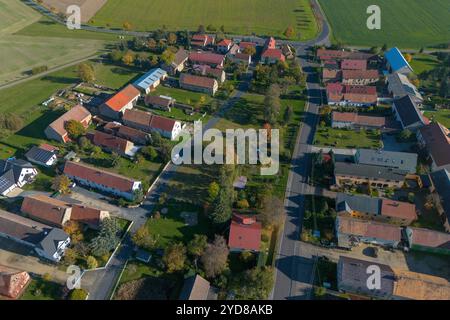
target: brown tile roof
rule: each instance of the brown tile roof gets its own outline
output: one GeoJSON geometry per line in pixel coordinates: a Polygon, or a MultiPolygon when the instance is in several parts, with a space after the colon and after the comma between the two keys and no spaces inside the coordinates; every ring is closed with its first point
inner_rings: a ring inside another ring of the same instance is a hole
{"type": "Polygon", "coordinates": [[[346,70],[366,70],[367,68],[367,60],[356,60],[346,59],[342,61],[341,65],[341,69],[346,70]]]}
{"type": "Polygon", "coordinates": [[[441,248],[450,249],[450,234],[427,229],[419,228],[410,228],[412,231],[412,243],[417,245],[429,247],[434,248],[441,248]]]}
{"type": "Polygon", "coordinates": [[[91,225],[98,226],[100,225],[102,218],[101,213],[102,215],[102,210],[84,206],[84,205],[73,204],[72,207],[72,211],[70,220],[79,222],[91,225]]]}
{"type": "Polygon", "coordinates": [[[117,130],[118,135],[126,138],[132,141],[135,140],[144,141],[146,140],[148,136],[146,133],[136,129],[127,126],[121,125],[123,126],[119,126],[118,131],[117,130]]]}
{"type": "Polygon", "coordinates": [[[446,279],[425,274],[402,270],[395,270],[396,282],[394,286],[394,295],[400,297],[417,300],[450,300],[450,284],[446,279]]]}
{"type": "Polygon", "coordinates": [[[210,283],[199,275],[196,275],[187,279],[186,279],[183,287],[180,294],[180,300],[207,300],[209,295],[210,287],[210,283]]]}
{"type": "Polygon", "coordinates": [[[124,153],[131,147],[132,147],[133,143],[125,139],[106,133],[98,131],[95,131],[95,132],[92,139],[93,144],[99,146],[111,149],[119,152],[124,153]]]}
{"type": "Polygon", "coordinates": [[[145,104],[157,105],[160,106],[169,107],[173,101],[173,99],[170,99],[159,96],[155,96],[147,95],[145,98],[145,104]]]}
{"type": "Polygon", "coordinates": [[[441,124],[439,123],[433,123],[419,129],[428,150],[433,159],[438,167],[450,164],[450,131],[441,124]]]}
{"type": "Polygon", "coordinates": [[[117,112],[121,111],[124,107],[138,96],[140,95],[140,91],[135,87],[131,84],[130,84],[117,93],[112,97],[108,100],[107,100],[105,104],[111,109],[117,112]]]}
{"type": "Polygon", "coordinates": [[[187,74],[181,74],[180,77],[180,83],[187,85],[194,86],[211,89],[217,84],[217,80],[207,77],[198,76],[187,74]]]}
{"type": "Polygon", "coordinates": [[[188,58],[189,57],[189,53],[187,50],[180,48],[175,55],[174,59],[172,63],[173,66],[177,67],[181,64],[185,62],[188,58]]]}
{"type": "Polygon", "coordinates": [[[121,175],[97,168],[81,163],[71,162],[73,161],[67,161],[65,165],[64,172],[67,176],[72,176],[95,183],[101,185],[116,189],[123,192],[127,192],[131,193],[133,186],[136,181],[121,175]]]}
{"type": "Polygon", "coordinates": [[[377,238],[382,239],[393,241],[401,241],[401,227],[389,224],[385,224],[371,221],[367,221],[348,217],[341,216],[339,219],[339,227],[338,232],[340,233],[356,235],[367,237],[377,238]]]}
{"type": "Polygon", "coordinates": [[[417,219],[416,209],[415,205],[405,202],[401,202],[388,199],[382,199],[381,216],[393,217],[394,218],[405,219],[413,221],[417,219]]]}
{"type": "Polygon", "coordinates": [[[0,266],[0,295],[13,299],[16,299],[20,297],[24,290],[31,280],[30,275],[26,272],[17,270],[3,266],[0,266]]]}
{"type": "Polygon", "coordinates": [[[339,76],[341,72],[340,70],[325,68],[323,68],[323,72],[322,75],[323,79],[334,79],[338,78],[338,74],[339,76]]]}
{"type": "Polygon", "coordinates": [[[264,58],[274,58],[283,61],[285,60],[285,56],[284,55],[280,49],[270,48],[268,49],[267,49],[263,52],[261,57],[264,58]]]}
{"type": "Polygon", "coordinates": [[[374,57],[374,55],[361,52],[356,52],[337,50],[318,49],[317,51],[317,55],[320,59],[321,60],[344,59],[348,59],[367,60],[373,57],[374,57]]]}
{"type": "Polygon", "coordinates": [[[333,113],[332,111],[332,121],[343,122],[349,122],[356,123],[358,118],[358,114],[357,113],[349,112],[338,112],[334,111],[333,113]]]}
{"type": "Polygon", "coordinates": [[[167,118],[154,115],[150,113],[138,110],[127,110],[122,118],[125,120],[131,122],[154,129],[160,129],[171,133],[177,121],[172,119],[167,118]]]}
{"type": "Polygon", "coordinates": [[[70,216],[68,212],[70,209],[69,205],[66,203],[57,199],[46,196],[46,195],[39,194],[25,197],[20,210],[31,218],[45,223],[62,227],[66,220],[70,219],[70,216]]]}
{"type": "Polygon", "coordinates": [[[80,105],[77,105],[68,111],[49,125],[49,127],[50,127],[61,136],[63,136],[68,133],[67,132],[65,128],[65,125],[67,121],[74,120],[80,122],[81,122],[91,117],[90,113],[87,109],[80,105]]]}
{"type": "Polygon", "coordinates": [[[352,79],[376,79],[379,77],[378,70],[343,70],[342,72],[342,76],[343,80],[352,79]]]}
{"type": "Polygon", "coordinates": [[[222,64],[225,59],[225,56],[223,55],[211,53],[193,52],[191,52],[189,56],[189,60],[194,63],[205,64],[215,64],[219,65],[222,64]]]}
{"type": "Polygon", "coordinates": [[[359,86],[343,85],[339,83],[330,83],[326,86],[327,96],[333,101],[341,101],[342,99],[353,102],[358,103],[373,103],[377,102],[377,97],[376,87],[372,86],[359,86]]]}
{"type": "Polygon", "coordinates": [[[27,218],[0,209],[0,232],[29,243],[36,244],[43,240],[45,236],[42,230],[46,230],[50,231],[51,227],[27,218]]]}

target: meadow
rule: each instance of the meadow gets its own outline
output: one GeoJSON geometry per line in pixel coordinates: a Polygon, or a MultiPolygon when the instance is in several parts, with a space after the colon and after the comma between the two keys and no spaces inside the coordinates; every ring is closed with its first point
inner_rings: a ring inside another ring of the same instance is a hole
{"type": "Polygon", "coordinates": [[[208,0],[155,0],[151,1],[145,0],[109,0],[105,5],[91,20],[91,24],[98,26],[116,28],[122,28],[124,22],[130,22],[133,30],[146,31],[164,27],[170,30],[188,30],[195,31],[201,23],[206,27],[211,24],[218,29],[223,25],[227,33],[240,34],[252,34],[281,36],[289,25],[294,27],[298,38],[305,39],[313,39],[317,33],[317,24],[308,0],[218,0],[214,1],[208,0]]]}
{"type": "Polygon", "coordinates": [[[384,44],[406,48],[417,48],[448,43],[450,38],[450,21],[449,16],[450,4],[449,0],[329,0],[319,0],[331,26],[335,42],[340,42],[347,45],[364,46],[380,46],[384,44]],[[378,5],[381,9],[381,30],[369,30],[365,24],[369,16],[366,12],[369,5],[378,5]]]}

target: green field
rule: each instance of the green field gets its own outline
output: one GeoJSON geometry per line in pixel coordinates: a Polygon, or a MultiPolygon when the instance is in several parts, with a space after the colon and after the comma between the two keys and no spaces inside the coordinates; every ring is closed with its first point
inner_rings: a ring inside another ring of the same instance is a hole
{"type": "Polygon", "coordinates": [[[308,0],[213,0],[155,0],[151,1],[145,0],[109,0],[103,8],[94,17],[90,23],[99,26],[117,28],[122,28],[125,21],[132,24],[133,29],[145,31],[161,28],[165,26],[170,30],[196,30],[201,23],[206,27],[211,24],[218,29],[223,25],[227,33],[268,35],[281,36],[288,26],[293,26],[301,39],[309,39],[314,38],[317,32],[317,25],[308,0]]]}
{"type": "Polygon", "coordinates": [[[434,111],[427,111],[423,114],[427,117],[435,121],[439,122],[446,127],[450,129],[450,110],[448,109],[440,109],[442,110],[434,111]]]}
{"type": "Polygon", "coordinates": [[[379,148],[379,142],[380,140],[378,136],[370,131],[362,131],[362,132],[351,130],[342,129],[324,128],[319,128],[315,136],[315,145],[322,146],[332,146],[338,148],[362,148],[375,149],[379,148]]]}
{"type": "Polygon", "coordinates": [[[415,74],[420,75],[421,73],[429,71],[435,68],[439,65],[439,61],[438,60],[435,56],[426,54],[414,54],[413,57],[412,61],[410,63],[413,69],[415,74]]]}
{"type": "Polygon", "coordinates": [[[18,0],[0,0],[0,61],[0,85],[15,80],[27,77],[30,70],[35,67],[45,65],[49,68],[63,65],[82,58],[92,56],[105,46],[104,40],[91,40],[85,39],[74,41],[71,37],[71,33],[66,33],[64,27],[59,26],[60,37],[49,37],[46,31],[39,28],[28,29],[34,31],[25,35],[20,34],[20,30],[26,28],[30,25],[34,26],[37,21],[42,17],[39,14],[18,0]]]}
{"type": "Polygon", "coordinates": [[[450,4],[449,0],[332,0],[319,0],[331,25],[335,41],[350,45],[373,46],[380,46],[384,44],[406,48],[417,48],[445,43],[450,40],[450,21],[449,16],[450,4]],[[378,5],[381,9],[381,30],[369,30],[365,24],[369,16],[366,11],[369,5],[378,5]]]}

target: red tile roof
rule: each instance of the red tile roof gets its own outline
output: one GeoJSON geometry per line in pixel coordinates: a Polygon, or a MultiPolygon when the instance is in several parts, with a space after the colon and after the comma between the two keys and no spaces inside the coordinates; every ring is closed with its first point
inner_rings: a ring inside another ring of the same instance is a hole
{"type": "Polygon", "coordinates": [[[171,133],[173,129],[177,122],[176,120],[171,119],[151,114],[152,113],[132,109],[134,110],[127,110],[124,114],[123,119],[127,121],[131,122],[154,129],[160,129],[171,133]]]}
{"type": "MultiPolygon", "coordinates": [[[[67,134],[65,127],[66,122],[73,120],[83,123],[83,122],[87,122],[92,118],[91,113],[87,109],[80,105],[77,105],[68,111],[56,120],[49,125],[51,128],[61,136],[63,136],[67,134]]],[[[85,126],[86,127],[88,126],[88,122],[85,126]]]]}
{"type": "Polygon", "coordinates": [[[401,227],[389,224],[363,220],[349,217],[339,216],[339,225],[338,232],[344,234],[357,235],[366,237],[370,237],[388,240],[391,241],[401,241],[401,227]]]}
{"type": "Polygon", "coordinates": [[[346,70],[366,70],[367,68],[367,60],[357,60],[345,59],[347,60],[343,60],[341,64],[341,69],[346,70]]]}
{"type": "Polygon", "coordinates": [[[121,125],[123,126],[119,126],[117,133],[118,135],[123,137],[131,141],[146,141],[148,136],[146,133],[136,129],[127,126],[121,125]]]}
{"type": "Polygon", "coordinates": [[[211,53],[193,52],[189,54],[189,60],[194,63],[205,64],[212,64],[221,65],[225,59],[225,56],[223,55],[211,53]]]}
{"type": "Polygon", "coordinates": [[[423,246],[434,248],[443,248],[450,249],[450,234],[427,229],[419,228],[411,228],[412,232],[412,243],[423,246]]]}
{"type": "Polygon", "coordinates": [[[379,77],[378,70],[343,70],[342,72],[342,76],[343,80],[356,79],[376,79],[379,77]]]}
{"type": "Polygon", "coordinates": [[[97,184],[109,187],[123,192],[127,192],[131,193],[133,186],[136,181],[132,179],[125,177],[121,175],[110,172],[81,163],[71,162],[73,161],[67,161],[65,165],[64,174],[69,176],[73,176],[85,180],[90,181],[97,184]]]}
{"type": "Polygon", "coordinates": [[[339,83],[329,83],[326,88],[328,98],[333,101],[341,101],[342,99],[356,103],[377,103],[377,96],[376,87],[372,86],[357,86],[343,85],[339,83]]]}
{"type": "Polygon", "coordinates": [[[123,108],[133,100],[137,98],[140,94],[140,91],[135,87],[131,84],[129,84],[129,85],[120,91],[112,97],[105,103],[108,107],[117,112],[121,112],[123,108]]]}
{"type": "Polygon", "coordinates": [[[30,275],[24,271],[20,271],[6,267],[0,265],[0,295],[4,296],[8,298],[15,299],[19,298],[31,280],[30,275]]]}
{"type": "Polygon", "coordinates": [[[221,40],[218,44],[217,42],[217,46],[229,47],[232,43],[233,41],[229,39],[225,39],[221,40]]]}
{"type": "Polygon", "coordinates": [[[21,209],[22,213],[26,214],[31,218],[45,223],[62,227],[66,218],[67,220],[71,217],[67,215],[68,211],[70,208],[66,203],[57,199],[53,198],[40,194],[34,195],[25,197],[22,204],[21,209]]]}
{"type": "Polygon", "coordinates": [[[256,43],[251,42],[241,41],[239,44],[240,49],[242,50],[248,47],[256,47],[256,43]]]}
{"type": "Polygon", "coordinates": [[[250,224],[245,224],[238,222],[243,219],[238,217],[233,217],[230,228],[229,239],[228,244],[231,249],[248,250],[260,251],[261,233],[262,228],[261,223],[257,222],[250,224]]]}
{"type": "Polygon", "coordinates": [[[84,206],[84,205],[73,204],[72,207],[71,217],[70,220],[78,222],[95,226],[100,226],[102,219],[102,210],[84,206]]]}
{"type": "Polygon", "coordinates": [[[265,50],[262,55],[262,58],[272,58],[277,59],[283,61],[285,60],[285,56],[284,55],[280,49],[274,49],[270,48],[266,50],[265,50]]]}
{"type": "Polygon", "coordinates": [[[93,144],[99,146],[107,148],[123,153],[125,153],[132,144],[133,143],[129,141],[113,135],[98,131],[95,131],[95,132],[92,139],[93,144]]]}
{"type": "Polygon", "coordinates": [[[404,202],[400,202],[392,200],[386,199],[382,199],[381,215],[384,216],[413,221],[417,219],[416,208],[414,204],[404,202]]]}
{"type": "Polygon", "coordinates": [[[215,79],[207,77],[198,76],[187,74],[181,74],[180,77],[180,84],[184,84],[192,86],[194,86],[211,89],[218,83],[215,79]]]}
{"type": "Polygon", "coordinates": [[[387,125],[387,121],[385,117],[371,116],[358,115],[357,113],[347,112],[338,112],[334,111],[332,114],[332,121],[343,122],[350,122],[354,124],[363,126],[382,127],[387,125]]]}

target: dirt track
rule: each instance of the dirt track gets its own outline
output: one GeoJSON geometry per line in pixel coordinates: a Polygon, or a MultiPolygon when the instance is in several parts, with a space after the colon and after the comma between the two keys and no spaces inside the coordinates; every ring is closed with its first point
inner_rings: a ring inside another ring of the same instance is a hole
{"type": "Polygon", "coordinates": [[[87,22],[106,4],[107,0],[43,0],[43,4],[50,9],[55,9],[56,11],[65,13],[68,6],[71,5],[78,5],[81,9],[81,19],[83,23],[87,22]]]}

